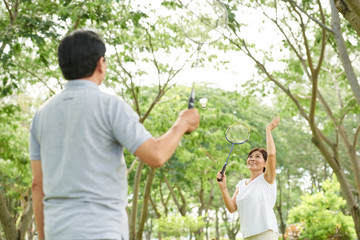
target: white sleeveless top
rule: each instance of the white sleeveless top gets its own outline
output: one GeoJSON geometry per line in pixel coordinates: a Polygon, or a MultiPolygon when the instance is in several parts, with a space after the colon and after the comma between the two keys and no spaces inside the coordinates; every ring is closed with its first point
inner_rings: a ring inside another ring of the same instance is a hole
{"type": "Polygon", "coordinates": [[[270,229],[276,232],[278,232],[277,220],[273,209],[276,201],[277,193],[276,180],[273,184],[269,184],[265,179],[263,174],[261,174],[247,185],[245,185],[246,179],[241,180],[236,186],[239,190],[236,200],[237,209],[239,214],[241,231],[244,238],[247,237],[262,233],[270,229]]]}

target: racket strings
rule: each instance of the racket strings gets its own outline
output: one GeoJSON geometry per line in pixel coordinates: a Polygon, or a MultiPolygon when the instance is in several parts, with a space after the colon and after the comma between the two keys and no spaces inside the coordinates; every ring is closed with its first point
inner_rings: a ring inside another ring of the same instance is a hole
{"type": "Polygon", "coordinates": [[[226,139],[230,142],[235,144],[239,144],[245,142],[249,139],[250,134],[250,130],[249,129],[246,125],[239,123],[237,124],[231,125],[227,130],[225,136],[226,134],[226,139]]]}
{"type": "Polygon", "coordinates": [[[227,25],[227,11],[225,7],[222,3],[217,0],[211,1],[208,0],[204,1],[193,1],[186,7],[188,11],[186,15],[183,18],[182,27],[184,32],[187,37],[196,42],[201,44],[213,42],[217,40],[222,36],[221,29],[226,29],[227,25]]]}

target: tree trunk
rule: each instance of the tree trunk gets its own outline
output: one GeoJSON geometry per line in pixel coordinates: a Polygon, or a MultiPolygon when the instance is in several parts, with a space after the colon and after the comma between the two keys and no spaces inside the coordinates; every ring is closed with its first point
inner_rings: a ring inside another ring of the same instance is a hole
{"type": "Polygon", "coordinates": [[[148,214],[148,208],[151,191],[152,182],[156,171],[156,168],[150,168],[147,179],[144,196],[142,210],[139,223],[138,229],[136,233],[136,240],[141,240],[142,238],[143,233],[146,220],[147,220],[148,214]]]}
{"type": "Polygon", "coordinates": [[[280,177],[279,175],[276,179],[277,179],[278,183],[279,194],[279,198],[276,204],[276,208],[278,212],[280,221],[280,230],[282,234],[283,238],[284,239],[285,239],[284,236],[286,229],[286,222],[285,224],[282,208],[282,187],[280,177]]]}
{"type": "Polygon", "coordinates": [[[206,240],[209,240],[209,224],[210,226],[209,222],[209,218],[208,217],[206,223],[205,232],[206,240]]]}
{"type": "Polygon", "coordinates": [[[28,235],[28,240],[33,240],[35,234],[35,230],[33,228],[35,224],[35,220],[34,215],[32,215],[30,225],[28,229],[28,232],[27,237],[28,235]]]}
{"type": "Polygon", "coordinates": [[[218,209],[216,209],[215,218],[216,216],[215,220],[216,232],[216,240],[219,240],[220,239],[219,226],[219,220],[218,213],[218,209]]]}
{"type": "Polygon", "coordinates": [[[140,183],[141,173],[144,163],[141,161],[139,161],[139,162],[136,173],[135,178],[133,190],[133,196],[131,212],[131,218],[129,222],[129,234],[130,240],[135,240],[136,232],[136,225],[137,213],[138,201],[139,189],[140,183]]]}
{"type": "Polygon", "coordinates": [[[19,228],[20,240],[21,240],[25,239],[25,235],[28,230],[30,227],[32,221],[33,213],[32,200],[31,200],[26,203],[28,204],[27,208],[23,214],[22,213],[21,219],[19,224],[19,228]]]}
{"type": "Polygon", "coordinates": [[[222,214],[222,218],[225,224],[225,225],[229,239],[234,240],[236,240],[236,236],[240,228],[240,222],[238,216],[237,218],[234,225],[232,227],[232,225],[229,221],[228,223],[227,213],[225,209],[224,208],[224,212],[222,214]]]}
{"type": "MultiPolygon", "coordinates": [[[[342,34],[340,23],[340,20],[338,12],[335,6],[334,0],[330,0],[331,9],[332,17],[332,26],[334,38],[336,42],[337,48],[339,51],[340,58],[346,74],[349,84],[351,87],[353,93],[359,105],[360,105],[360,86],[351,63],[345,44],[342,34]]],[[[357,1],[359,6],[360,5],[360,1],[357,1]]],[[[360,23],[359,25],[359,31],[360,29],[360,23]]],[[[359,34],[360,36],[360,32],[358,32],[359,34]]]]}
{"type": "Polygon", "coordinates": [[[8,240],[18,240],[19,236],[19,233],[16,227],[16,225],[15,221],[7,207],[5,197],[3,192],[1,190],[0,192],[0,218],[1,224],[5,234],[5,238],[8,240]]]}
{"type": "Polygon", "coordinates": [[[335,4],[337,9],[349,23],[358,34],[360,35],[360,3],[359,1],[349,0],[335,0],[335,4]]]}
{"type": "Polygon", "coordinates": [[[5,234],[6,240],[24,240],[26,234],[30,228],[33,217],[32,201],[30,197],[26,197],[23,201],[24,207],[24,211],[21,216],[20,221],[18,221],[18,227],[15,219],[18,219],[18,217],[13,217],[10,212],[6,203],[6,199],[4,193],[0,190],[0,220],[3,230],[5,234]]]}
{"type": "Polygon", "coordinates": [[[145,239],[147,240],[151,240],[152,236],[153,223],[151,218],[150,220],[150,225],[151,226],[147,227],[147,230],[145,234],[145,239]]]}
{"type": "Polygon", "coordinates": [[[358,239],[360,239],[360,214],[359,207],[356,201],[353,196],[350,186],[346,178],[346,177],[342,171],[335,171],[334,169],[334,173],[335,173],[340,184],[341,189],[344,196],[346,200],[347,205],[349,209],[354,222],[354,225],[356,233],[358,239]]]}
{"type": "Polygon", "coordinates": [[[236,240],[236,234],[235,236],[234,232],[230,231],[231,232],[228,232],[229,239],[232,240],[236,240]]]}
{"type": "MultiPolygon", "coordinates": [[[[203,180],[204,179],[200,178],[200,190],[199,192],[200,206],[198,210],[198,217],[202,217],[203,219],[203,214],[202,214],[205,210],[205,214],[207,213],[209,209],[213,199],[213,189],[215,188],[211,188],[209,195],[209,199],[206,203],[205,196],[205,194],[203,180]]],[[[195,233],[195,237],[198,238],[203,232],[203,228],[199,228],[195,233]]],[[[211,181],[210,182],[211,184],[211,181]]]]}

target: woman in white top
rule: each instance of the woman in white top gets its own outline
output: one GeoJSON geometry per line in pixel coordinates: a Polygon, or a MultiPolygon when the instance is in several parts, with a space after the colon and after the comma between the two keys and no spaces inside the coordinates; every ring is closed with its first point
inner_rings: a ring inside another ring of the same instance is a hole
{"type": "MultiPolygon", "coordinates": [[[[263,149],[259,148],[252,149],[248,155],[247,162],[247,166],[251,174],[250,179],[242,179],[236,186],[236,190],[232,198],[230,196],[226,186],[226,177],[225,172],[222,178],[222,181],[218,182],[224,202],[228,210],[232,213],[238,211],[240,218],[240,225],[241,231],[245,240],[278,240],[278,229],[276,217],[273,209],[276,201],[276,183],[275,179],[276,171],[276,150],[271,131],[277,127],[280,121],[280,117],[274,117],[272,121],[266,126],[266,134],[267,152],[263,149]]],[[[221,173],[217,172],[217,179],[221,179],[221,173]]]]}

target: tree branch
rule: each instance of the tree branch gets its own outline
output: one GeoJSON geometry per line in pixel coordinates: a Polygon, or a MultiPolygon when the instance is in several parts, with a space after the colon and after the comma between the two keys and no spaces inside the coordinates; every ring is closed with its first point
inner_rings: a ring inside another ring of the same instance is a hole
{"type": "Polygon", "coordinates": [[[182,194],[181,188],[177,185],[176,187],[178,190],[182,203],[182,205],[181,209],[184,213],[186,216],[186,208],[187,204],[185,196],[182,194]]]}
{"type": "Polygon", "coordinates": [[[154,210],[156,215],[158,219],[161,218],[161,215],[156,205],[156,204],[152,198],[150,194],[150,198],[149,199],[153,209],[154,210]]]}
{"type": "Polygon", "coordinates": [[[152,38],[150,34],[146,28],[145,30],[148,37],[148,40],[153,58],[152,62],[153,62],[156,68],[158,75],[158,84],[160,89],[161,84],[160,79],[160,74],[161,72],[159,68],[158,62],[155,56],[154,49],[152,42],[152,38]]]}
{"type": "Polygon", "coordinates": [[[22,66],[21,64],[17,64],[18,67],[22,69],[26,72],[30,74],[30,75],[34,77],[40,82],[45,85],[45,87],[49,89],[52,94],[55,94],[55,91],[50,88],[46,82],[47,81],[45,81],[34,73],[27,68],[22,66]]]}
{"type": "Polygon", "coordinates": [[[354,137],[353,143],[353,147],[356,148],[357,140],[358,137],[360,132],[360,125],[359,125],[356,130],[354,137]]]}
{"type": "Polygon", "coordinates": [[[18,193],[21,197],[21,199],[25,199],[25,197],[21,190],[13,186],[11,186],[5,183],[1,183],[0,181],[0,185],[7,187],[18,193]]]}
{"type": "MultiPolygon", "coordinates": [[[[130,72],[126,70],[122,63],[121,59],[120,59],[118,51],[116,45],[115,46],[115,50],[117,58],[117,61],[119,65],[124,72],[128,77],[130,80],[130,86],[129,86],[124,78],[123,79],[123,83],[125,87],[129,90],[130,90],[131,94],[132,94],[133,100],[135,104],[135,109],[137,113],[141,119],[141,115],[141,114],[138,102],[138,98],[136,93],[134,90],[134,88],[133,77],[130,72]]],[[[140,119],[140,122],[144,122],[143,121],[140,119]]]]}
{"type": "Polygon", "coordinates": [[[179,211],[182,216],[185,216],[186,214],[185,212],[181,211],[182,208],[176,196],[174,191],[169,182],[165,174],[163,174],[163,178],[168,188],[179,211]]]}
{"type": "MultiPolygon", "coordinates": [[[[321,67],[324,57],[325,53],[326,41],[326,32],[324,29],[322,32],[322,38],[320,54],[320,58],[319,58],[317,67],[315,69],[315,73],[317,77],[320,71],[321,67]]],[[[325,17],[322,9],[321,2],[318,0],[317,1],[319,8],[321,16],[321,19],[324,24],[325,22],[325,17]]]]}
{"type": "MultiPolygon", "coordinates": [[[[319,90],[318,93],[318,97],[327,114],[330,118],[333,123],[335,128],[337,129],[339,125],[340,124],[336,122],[336,118],[334,117],[330,108],[320,92],[319,90]]],[[[328,138],[319,130],[319,134],[321,137],[327,144],[330,147],[334,150],[335,150],[334,146],[328,138]]]]}
{"type": "MultiPolygon", "coordinates": [[[[314,75],[314,70],[313,65],[310,48],[309,45],[306,33],[306,28],[301,14],[297,11],[296,7],[297,6],[291,3],[293,2],[290,2],[291,5],[294,11],[298,14],[300,21],[299,26],[300,24],[301,31],[303,38],[305,47],[306,57],[307,55],[308,66],[310,69],[311,75],[314,75]]],[[[312,80],[313,80],[313,78],[309,79],[312,80]]]]}
{"type": "MultiPolygon", "coordinates": [[[[302,64],[304,70],[309,79],[311,79],[310,74],[306,65],[305,61],[303,57],[298,50],[301,47],[296,48],[289,38],[288,35],[289,34],[286,34],[283,28],[281,28],[278,22],[279,21],[273,20],[275,19],[270,18],[266,15],[264,16],[266,16],[275,24],[284,37],[286,41],[289,45],[292,50],[293,50],[295,54],[298,58],[299,59],[301,64],[302,64]]],[[[295,35],[294,37],[292,30],[291,33],[292,37],[296,40],[295,35]]],[[[287,22],[285,20],[285,25],[288,26],[287,22]]]]}
{"type": "Polygon", "coordinates": [[[10,7],[9,3],[5,0],[2,1],[4,2],[9,15],[10,21],[10,26],[14,25],[13,24],[13,15],[11,10],[10,7]]]}
{"type": "Polygon", "coordinates": [[[129,168],[127,169],[126,174],[128,175],[132,170],[137,162],[138,162],[139,158],[137,157],[136,157],[129,168]]]}
{"type": "Polygon", "coordinates": [[[159,185],[160,198],[162,205],[163,203],[165,213],[165,217],[166,215],[167,217],[168,209],[167,205],[170,194],[169,195],[166,201],[164,201],[164,197],[162,192],[161,181],[159,185]]]}
{"type": "Polygon", "coordinates": [[[247,50],[245,51],[236,43],[230,39],[229,39],[232,43],[236,45],[247,55],[252,59],[263,73],[267,76],[269,80],[273,82],[285,93],[286,93],[295,104],[303,117],[307,120],[310,118],[303,108],[298,100],[291,92],[291,91],[274,78],[267,70],[264,65],[257,60],[251,53],[247,47],[247,46],[244,40],[242,40],[244,48],[247,50]]]}
{"type": "Polygon", "coordinates": [[[337,81],[337,80],[340,76],[344,74],[344,70],[343,70],[338,74],[336,75],[338,76],[334,76],[332,75],[330,70],[323,67],[322,68],[324,71],[328,72],[329,75],[331,75],[337,95],[340,107],[342,109],[344,108],[344,104],[342,98],[340,90],[339,85],[337,81]]]}
{"type": "Polygon", "coordinates": [[[297,8],[309,18],[315,22],[320,26],[326,30],[332,32],[333,34],[333,30],[322,23],[307,13],[304,9],[299,6],[292,0],[284,0],[284,2],[288,2],[292,5],[297,8]]]}

